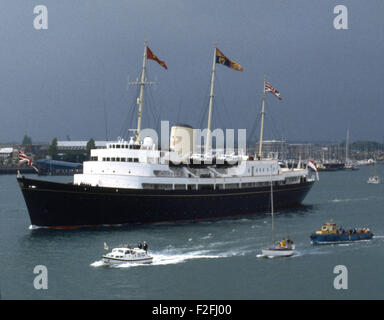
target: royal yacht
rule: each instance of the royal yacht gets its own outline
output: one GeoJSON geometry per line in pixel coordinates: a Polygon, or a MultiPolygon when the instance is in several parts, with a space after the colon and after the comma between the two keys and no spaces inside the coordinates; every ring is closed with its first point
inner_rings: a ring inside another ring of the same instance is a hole
{"type": "Polygon", "coordinates": [[[167,222],[174,221],[191,221],[241,216],[255,214],[265,214],[270,207],[270,184],[273,184],[274,207],[279,210],[300,205],[316,180],[315,175],[309,165],[295,168],[283,168],[277,159],[262,159],[262,142],[265,98],[270,86],[264,79],[259,149],[257,154],[247,154],[243,149],[235,153],[230,151],[215,152],[210,146],[211,124],[214,90],[215,67],[217,63],[232,67],[234,62],[226,58],[215,46],[212,72],[207,133],[205,148],[205,152],[197,153],[190,147],[193,143],[193,129],[188,126],[175,126],[171,128],[169,148],[164,150],[150,137],[141,137],[141,118],[143,107],[143,88],[148,83],[145,75],[147,58],[163,63],[153,54],[145,42],[141,80],[136,82],[140,87],[140,94],[137,100],[138,108],[138,121],[134,136],[128,140],[120,139],[114,142],[109,142],[104,149],[91,150],[90,161],[83,162],[83,174],[75,174],[72,183],[62,183],[33,179],[18,175],[17,179],[25,200],[31,220],[31,227],[44,227],[63,228],[85,226],[167,222]]]}

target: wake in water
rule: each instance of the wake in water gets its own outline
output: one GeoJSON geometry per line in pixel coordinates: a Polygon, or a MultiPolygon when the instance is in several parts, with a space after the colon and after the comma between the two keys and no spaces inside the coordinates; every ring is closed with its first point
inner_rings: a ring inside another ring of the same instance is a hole
{"type": "Polygon", "coordinates": [[[339,199],[338,198],[328,201],[333,203],[348,202],[363,201],[367,201],[370,199],[367,197],[365,198],[355,198],[339,199]]]}
{"type": "MultiPolygon", "coordinates": [[[[164,251],[154,251],[149,254],[153,257],[152,263],[125,263],[113,265],[105,264],[102,260],[96,261],[89,265],[93,267],[98,267],[105,266],[117,268],[127,268],[141,266],[154,266],[178,264],[186,262],[190,260],[203,259],[215,259],[226,258],[236,256],[242,256],[254,250],[254,248],[242,247],[233,248],[233,243],[223,242],[215,242],[205,245],[201,244],[193,247],[194,248],[176,248],[170,245],[164,251]]],[[[207,239],[211,238],[211,234],[202,238],[207,239]]]]}
{"type": "Polygon", "coordinates": [[[182,263],[192,259],[209,259],[222,258],[226,256],[222,255],[213,255],[207,254],[207,251],[197,251],[188,253],[180,254],[169,254],[155,253],[151,254],[153,257],[152,263],[124,263],[113,265],[106,264],[101,260],[93,262],[90,266],[96,267],[105,266],[117,268],[126,268],[142,266],[154,266],[175,264],[182,263]]]}

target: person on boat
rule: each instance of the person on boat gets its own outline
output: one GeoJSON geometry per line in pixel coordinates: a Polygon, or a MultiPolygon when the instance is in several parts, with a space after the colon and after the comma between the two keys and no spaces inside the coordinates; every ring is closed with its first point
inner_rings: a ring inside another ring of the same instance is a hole
{"type": "Polygon", "coordinates": [[[280,247],[286,247],[287,243],[285,239],[281,241],[280,241],[277,246],[280,247]]]}
{"type": "Polygon", "coordinates": [[[286,241],[287,245],[287,248],[290,249],[292,248],[293,241],[291,240],[289,236],[288,236],[286,241]]]}
{"type": "Polygon", "coordinates": [[[141,242],[138,243],[138,248],[141,249],[143,248],[141,247],[143,247],[141,242]]]}
{"type": "Polygon", "coordinates": [[[148,246],[146,242],[144,240],[143,244],[143,248],[147,253],[148,247],[148,246]]]}

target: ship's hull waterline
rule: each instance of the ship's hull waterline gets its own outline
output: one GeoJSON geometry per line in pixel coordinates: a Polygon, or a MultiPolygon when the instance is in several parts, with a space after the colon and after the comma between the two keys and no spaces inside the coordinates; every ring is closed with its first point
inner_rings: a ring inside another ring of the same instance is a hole
{"type": "MultiPolygon", "coordinates": [[[[70,227],[148,223],[206,220],[265,213],[269,210],[270,202],[270,187],[266,187],[225,190],[198,190],[194,191],[122,189],[84,186],[37,180],[21,177],[18,181],[25,199],[29,213],[32,227],[70,227]]],[[[284,209],[299,206],[313,185],[313,181],[296,184],[276,186],[274,190],[274,201],[276,209],[284,209]]]]}

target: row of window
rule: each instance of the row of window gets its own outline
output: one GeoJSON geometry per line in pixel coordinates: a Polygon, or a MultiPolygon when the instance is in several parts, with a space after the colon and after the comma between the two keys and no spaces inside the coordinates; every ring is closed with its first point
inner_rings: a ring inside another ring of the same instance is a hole
{"type": "MultiPolygon", "coordinates": [[[[139,158],[134,158],[116,157],[104,157],[103,156],[102,161],[113,162],[139,162],[139,158]]],[[[97,156],[95,157],[91,157],[91,161],[98,161],[98,157],[97,156]]]]}
{"type": "Polygon", "coordinates": [[[110,145],[111,148],[122,149],[140,149],[140,145],[136,145],[132,144],[131,145],[125,144],[114,144],[110,145]]]}
{"type": "MultiPolygon", "coordinates": [[[[263,168],[253,167],[252,165],[251,169],[252,167],[252,176],[254,172],[255,169],[255,173],[262,172],[269,172],[269,168],[267,167],[268,168],[263,168]]],[[[273,167],[272,169],[274,170],[277,168],[273,167]]]]}
{"type": "MultiPolygon", "coordinates": [[[[250,188],[254,187],[269,186],[271,182],[252,182],[248,183],[243,183],[240,185],[239,183],[217,184],[216,185],[212,184],[202,184],[198,185],[192,184],[184,185],[186,184],[174,184],[174,188],[172,184],[157,184],[143,183],[142,185],[143,189],[166,190],[214,190],[214,189],[218,190],[227,189],[227,190],[243,188],[250,188]]],[[[274,185],[283,184],[283,182],[274,182],[274,185]]]]}

